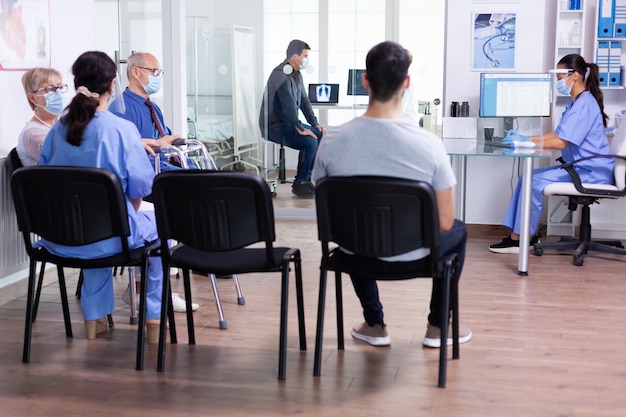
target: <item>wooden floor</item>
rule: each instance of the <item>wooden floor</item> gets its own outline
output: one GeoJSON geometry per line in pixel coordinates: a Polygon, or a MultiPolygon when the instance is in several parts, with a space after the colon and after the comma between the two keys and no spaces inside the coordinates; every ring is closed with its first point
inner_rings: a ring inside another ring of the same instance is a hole
{"type": "MultiPolygon", "coordinates": [[[[78,301],[73,296],[76,274],[71,275],[69,286],[74,339],[65,339],[57,284],[46,286],[34,332],[30,364],[21,364],[25,301],[23,297],[0,307],[0,417],[87,416],[276,416],[280,415],[361,417],[470,416],[613,417],[626,415],[626,333],[623,326],[626,321],[626,262],[614,256],[588,256],[583,267],[572,266],[570,255],[530,256],[530,276],[518,277],[516,255],[493,255],[486,247],[496,239],[473,229],[461,283],[461,322],[473,329],[474,340],[461,346],[461,360],[449,362],[447,389],[436,388],[438,350],[422,348],[430,289],[428,279],[380,284],[392,346],[378,349],[347,337],[345,352],[336,351],[333,293],[328,295],[322,377],[312,377],[318,279],[319,246],[314,221],[278,221],[278,244],[299,247],[303,252],[308,351],[299,353],[293,284],[290,301],[287,381],[277,381],[279,275],[263,274],[242,276],[246,305],[238,306],[232,280],[218,280],[229,329],[219,331],[215,304],[205,277],[193,277],[194,301],[202,305],[195,315],[197,345],[187,345],[184,316],[178,313],[179,344],[167,346],[166,373],[156,373],[156,346],[146,346],[146,370],[134,371],[136,327],[128,324],[128,308],[118,299],[126,286],[126,277],[116,277],[117,310],[114,315],[116,326],[110,333],[93,341],[86,340],[78,301]]],[[[344,281],[345,329],[363,319],[348,279],[344,281]]],[[[183,292],[180,280],[173,282],[174,289],[183,292]]]]}

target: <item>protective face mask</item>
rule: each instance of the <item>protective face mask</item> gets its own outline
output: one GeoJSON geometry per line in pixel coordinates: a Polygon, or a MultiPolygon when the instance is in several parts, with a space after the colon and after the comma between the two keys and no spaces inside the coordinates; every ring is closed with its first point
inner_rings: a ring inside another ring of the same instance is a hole
{"type": "Polygon", "coordinates": [[[309,59],[306,57],[304,58],[303,59],[302,64],[300,66],[300,70],[303,70],[307,68],[309,63],[309,59]]]}
{"type": "Polygon", "coordinates": [[[567,86],[566,83],[567,78],[563,78],[565,79],[558,80],[556,84],[556,88],[559,93],[563,95],[570,95],[572,88],[572,86],[567,86]]]}
{"type": "Polygon", "coordinates": [[[35,105],[43,108],[49,113],[53,115],[60,115],[63,110],[65,106],[64,99],[64,93],[57,89],[54,93],[46,93],[42,96],[46,99],[46,105],[42,106],[38,104],[35,105]]]}
{"type": "Polygon", "coordinates": [[[144,91],[149,95],[157,93],[160,89],[161,85],[161,77],[148,76],[148,84],[144,85],[143,86],[144,91]]]}

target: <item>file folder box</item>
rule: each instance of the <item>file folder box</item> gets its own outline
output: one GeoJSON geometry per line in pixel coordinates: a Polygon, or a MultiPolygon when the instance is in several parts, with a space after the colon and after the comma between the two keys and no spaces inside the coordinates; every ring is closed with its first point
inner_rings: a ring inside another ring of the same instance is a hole
{"type": "Polygon", "coordinates": [[[614,23],[615,0],[599,0],[598,27],[598,38],[609,38],[614,36],[614,23]]]}

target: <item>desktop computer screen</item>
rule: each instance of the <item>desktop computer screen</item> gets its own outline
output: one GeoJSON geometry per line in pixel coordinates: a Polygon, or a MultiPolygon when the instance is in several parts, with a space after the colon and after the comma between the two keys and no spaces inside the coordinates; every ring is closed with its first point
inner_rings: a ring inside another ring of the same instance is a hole
{"type": "Polygon", "coordinates": [[[549,73],[481,73],[480,80],[480,104],[479,117],[550,117],[551,90],[551,78],[549,73]]]}
{"type": "Polygon", "coordinates": [[[362,85],[361,79],[361,75],[367,70],[363,69],[349,69],[348,88],[347,95],[352,96],[369,96],[368,90],[362,85]]]}

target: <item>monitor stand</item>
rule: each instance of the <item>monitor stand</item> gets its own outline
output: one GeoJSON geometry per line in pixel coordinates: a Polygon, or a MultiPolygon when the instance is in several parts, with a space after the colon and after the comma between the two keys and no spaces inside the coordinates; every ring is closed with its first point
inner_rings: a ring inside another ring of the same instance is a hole
{"type": "Polygon", "coordinates": [[[514,129],[514,125],[515,117],[504,117],[504,121],[503,126],[504,134],[506,137],[506,133],[510,130],[512,130],[514,129]]]}

